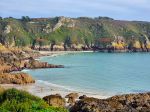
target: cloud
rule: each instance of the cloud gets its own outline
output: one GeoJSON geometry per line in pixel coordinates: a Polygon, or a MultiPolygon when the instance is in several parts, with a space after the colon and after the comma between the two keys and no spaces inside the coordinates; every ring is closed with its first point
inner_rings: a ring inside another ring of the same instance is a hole
{"type": "Polygon", "coordinates": [[[60,16],[67,16],[71,17],[86,16],[94,17],[95,16],[107,16],[112,17],[118,19],[137,20],[139,19],[142,20],[146,20],[150,21],[150,17],[149,17],[148,13],[150,10],[150,6],[149,8],[150,1],[148,0],[29,0],[31,1],[23,0],[1,0],[0,5],[1,8],[0,12],[0,16],[6,17],[7,16],[20,17],[24,15],[28,15],[32,17],[41,17],[60,16]]]}

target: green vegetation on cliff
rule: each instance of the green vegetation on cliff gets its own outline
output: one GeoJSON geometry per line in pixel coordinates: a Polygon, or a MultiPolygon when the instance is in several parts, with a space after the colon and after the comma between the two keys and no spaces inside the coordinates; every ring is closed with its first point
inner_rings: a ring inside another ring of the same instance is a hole
{"type": "Polygon", "coordinates": [[[35,45],[41,46],[46,45],[51,46],[51,47],[56,44],[59,45],[65,44],[68,48],[70,44],[74,44],[78,45],[80,44],[88,46],[92,45],[96,45],[99,44],[97,40],[101,38],[110,38],[114,40],[116,38],[115,37],[119,36],[123,37],[125,41],[128,45],[131,44],[131,40],[136,40],[140,41],[141,35],[143,35],[147,38],[150,39],[150,22],[130,21],[112,20],[114,19],[106,17],[90,18],[85,17],[75,18],[58,17],[52,18],[30,18],[27,16],[23,16],[22,19],[8,18],[6,18],[0,19],[0,43],[1,43],[7,46],[30,46],[35,47],[35,45]]]}
{"type": "Polygon", "coordinates": [[[4,91],[0,93],[0,112],[68,112],[67,110],[63,108],[53,107],[50,106],[43,100],[24,91],[20,91],[15,89],[10,89],[5,91],[4,91]]]}

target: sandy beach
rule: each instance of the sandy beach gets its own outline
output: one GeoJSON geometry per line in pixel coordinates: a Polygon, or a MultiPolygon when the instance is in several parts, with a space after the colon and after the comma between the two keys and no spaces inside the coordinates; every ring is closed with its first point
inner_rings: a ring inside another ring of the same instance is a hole
{"type": "MultiPolygon", "coordinates": [[[[64,97],[68,94],[72,92],[76,92],[80,94],[78,95],[86,95],[90,97],[100,98],[103,99],[108,97],[108,96],[96,94],[91,92],[83,92],[72,90],[69,88],[64,87],[59,85],[53,84],[49,82],[39,80],[35,80],[37,81],[33,84],[22,85],[10,84],[0,84],[0,86],[4,87],[6,89],[12,88],[16,88],[18,89],[27,91],[34,95],[41,97],[41,98],[47,95],[54,94],[59,94],[63,96],[64,97]]],[[[39,51],[42,55],[52,57],[63,55],[75,53],[90,52],[94,52],[92,51],[52,51],[54,52],[48,51],[39,51]]],[[[22,72],[26,72],[26,69],[22,71],[22,72]]],[[[41,56],[40,58],[42,58],[41,56]]]]}
{"type": "Polygon", "coordinates": [[[81,92],[72,90],[65,88],[65,87],[50,83],[38,80],[37,80],[35,84],[22,85],[10,84],[2,84],[0,85],[6,89],[13,88],[15,88],[21,90],[27,91],[32,94],[42,98],[45,96],[53,94],[59,94],[63,97],[64,97],[68,94],[74,92],[78,93],[80,95],[78,96],[85,95],[91,97],[103,99],[107,98],[108,96],[96,94],[91,92],[92,93],[86,92],[81,92]]]}

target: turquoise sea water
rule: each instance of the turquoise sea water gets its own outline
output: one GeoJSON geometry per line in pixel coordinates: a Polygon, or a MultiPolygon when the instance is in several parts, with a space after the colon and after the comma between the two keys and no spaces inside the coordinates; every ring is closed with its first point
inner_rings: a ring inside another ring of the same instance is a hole
{"type": "Polygon", "coordinates": [[[30,70],[28,71],[35,79],[45,81],[65,87],[71,90],[76,90],[82,92],[90,92],[102,95],[111,96],[111,95],[129,93],[141,92],[145,92],[150,91],[150,53],[77,53],[73,54],[69,54],[60,56],[52,57],[43,57],[39,60],[55,64],[61,64],[65,66],[65,68],[46,69],[30,70]]]}

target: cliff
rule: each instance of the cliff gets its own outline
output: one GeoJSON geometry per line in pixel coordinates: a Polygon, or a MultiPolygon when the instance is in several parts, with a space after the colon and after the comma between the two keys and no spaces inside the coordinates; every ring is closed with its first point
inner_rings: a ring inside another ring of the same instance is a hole
{"type": "Polygon", "coordinates": [[[45,18],[35,18],[23,17],[22,19],[8,18],[6,18],[0,19],[0,43],[8,47],[13,46],[26,46],[30,47],[34,49],[43,50],[83,50],[97,48],[112,48],[117,50],[128,49],[132,51],[149,51],[150,47],[150,41],[149,43],[150,33],[150,22],[135,21],[131,21],[115,20],[111,18],[105,17],[90,18],[86,17],[72,18],[65,17],[45,18]]]}
{"type": "Polygon", "coordinates": [[[27,69],[31,69],[48,68],[62,68],[65,66],[61,65],[57,65],[49,64],[46,62],[41,62],[37,60],[33,59],[36,58],[34,57],[41,56],[41,54],[35,51],[30,50],[32,49],[22,48],[18,48],[14,47],[10,48],[6,48],[6,47],[0,44],[0,84],[23,84],[34,83],[35,81],[31,76],[26,73],[20,73],[22,72],[15,73],[11,73],[15,71],[20,71],[26,68],[27,69]]]}

